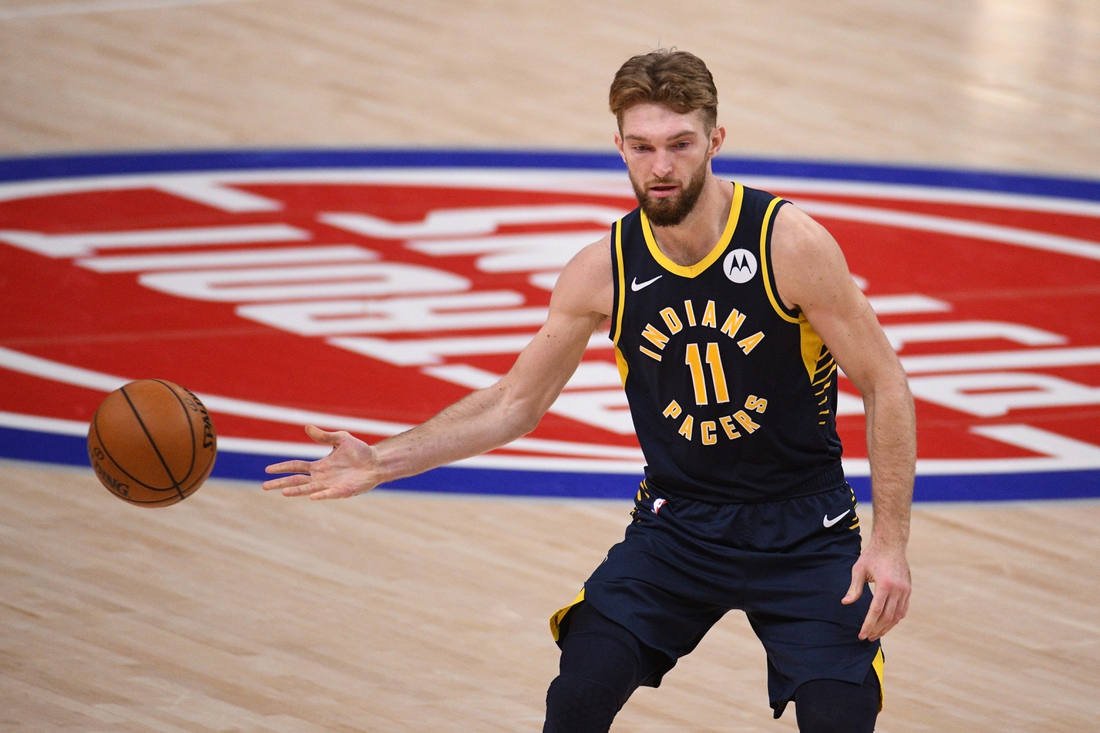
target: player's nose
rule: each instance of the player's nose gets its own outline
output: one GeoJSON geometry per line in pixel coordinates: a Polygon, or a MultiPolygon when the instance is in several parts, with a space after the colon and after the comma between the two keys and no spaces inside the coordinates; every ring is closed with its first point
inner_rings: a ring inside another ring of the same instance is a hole
{"type": "Polygon", "coordinates": [[[653,173],[655,177],[663,179],[671,175],[674,169],[672,157],[669,152],[662,150],[658,150],[654,158],[653,173]]]}

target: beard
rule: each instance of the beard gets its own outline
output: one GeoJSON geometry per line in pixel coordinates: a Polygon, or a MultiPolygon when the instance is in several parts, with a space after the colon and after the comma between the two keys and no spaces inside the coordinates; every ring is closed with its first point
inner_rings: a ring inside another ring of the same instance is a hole
{"type": "MultiPolygon", "coordinates": [[[[683,222],[695,207],[705,185],[708,161],[704,160],[701,166],[693,173],[691,178],[679,194],[666,198],[659,199],[651,197],[635,180],[633,176],[629,176],[638,202],[651,224],[662,227],[675,226],[683,222]]],[[[652,185],[673,183],[673,179],[656,179],[652,185]]]]}

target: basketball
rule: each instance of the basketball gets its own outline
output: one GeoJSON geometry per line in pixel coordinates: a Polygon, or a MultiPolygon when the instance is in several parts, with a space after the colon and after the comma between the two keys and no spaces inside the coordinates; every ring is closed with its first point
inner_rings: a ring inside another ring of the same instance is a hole
{"type": "Polygon", "coordinates": [[[209,476],[216,458],[216,435],[213,423],[202,401],[187,389],[166,380],[146,379],[132,382],[109,394],[98,407],[91,420],[88,438],[88,450],[91,464],[100,482],[116,496],[132,504],[145,507],[160,507],[178,503],[196,491],[209,476]]]}

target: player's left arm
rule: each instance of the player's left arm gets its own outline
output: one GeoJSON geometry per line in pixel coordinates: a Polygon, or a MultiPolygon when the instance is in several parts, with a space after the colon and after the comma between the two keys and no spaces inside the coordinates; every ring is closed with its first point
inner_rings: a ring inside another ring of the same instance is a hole
{"type": "Polygon", "coordinates": [[[824,227],[790,204],[778,210],[772,236],[772,260],[778,293],[788,307],[799,308],[827,346],[847,378],[860,390],[864,400],[872,484],[874,519],[871,536],[853,570],[852,585],[842,602],[851,603],[859,598],[866,582],[875,582],[875,596],[859,636],[871,640],[879,639],[907,614],[911,587],[910,571],[906,556],[916,455],[915,412],[906,376],[868,301],[854,283],[839,245],[824,227]]]}

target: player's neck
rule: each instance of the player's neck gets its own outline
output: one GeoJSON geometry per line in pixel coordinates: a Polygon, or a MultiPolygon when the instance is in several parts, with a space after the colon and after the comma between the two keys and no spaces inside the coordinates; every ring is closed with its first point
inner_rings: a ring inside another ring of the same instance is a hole
{"type": "Polygon", "coordinates": [[[675,226],[661,227],[650,225],[659,249],[671,260],[681,266],[692,266],[706,257],[718,242],[726,226],[733,197],[734,185],[709,174],[707,182],[694,208],[684,221],[675,226]]]}

